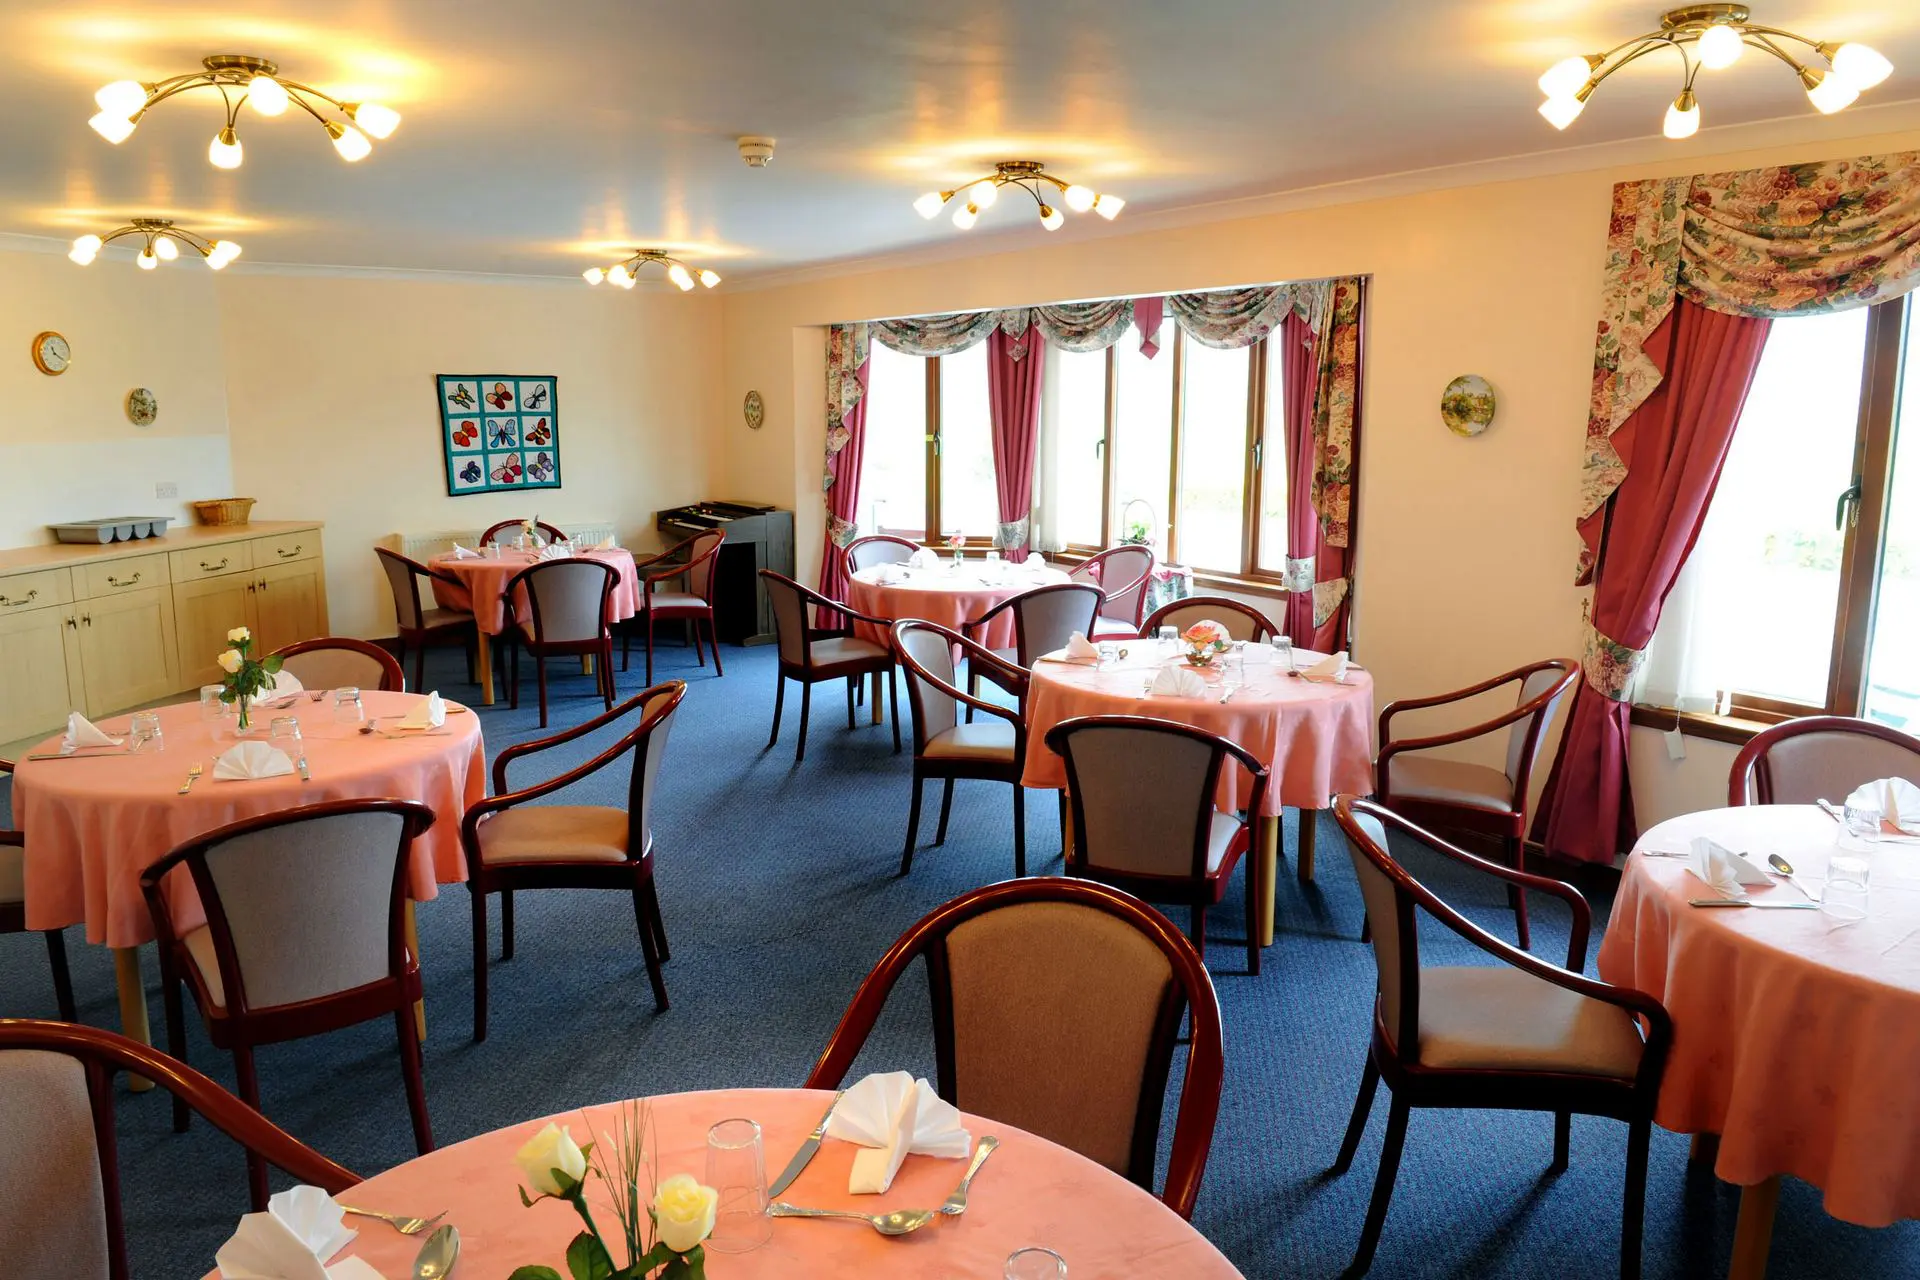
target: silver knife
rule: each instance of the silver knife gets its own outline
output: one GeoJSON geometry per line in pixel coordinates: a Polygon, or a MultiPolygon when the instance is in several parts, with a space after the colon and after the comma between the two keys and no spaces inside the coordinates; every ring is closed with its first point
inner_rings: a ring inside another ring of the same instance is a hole
{"type": "Polygon", "coordinates": [[[820,1145],[830,1118],[845,1090],[836,1092],[833,1102],[810,1135],[801,1145],[783,1171],[769,1189],[769,1197],[777,1197],[796,1180],[810,1162],[820,1145]]]}
{"type": "Polygon", "coordinates": [[[311,780],[309,765],[303,750],[295,762],[301,781],[305,783],[311,780]]]}
{"type": "Polygon", "coordinates": [[[1812,910],[1818,910],[1820,903],[1809,901],[1777,902],[1727,898],[1690,898],[1688,904],[1695,907],[1812,910]]]}

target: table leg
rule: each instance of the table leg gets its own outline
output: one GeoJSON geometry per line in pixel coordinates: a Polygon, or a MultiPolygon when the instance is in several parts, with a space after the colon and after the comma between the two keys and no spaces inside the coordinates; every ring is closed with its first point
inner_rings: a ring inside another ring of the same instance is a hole
{"type": "Polygon", "coordinates": [[[495,704],[495,693],[492,662],[492,637],[483,632],[478,637],[479,641],[477,650],[476,675],[480,686],[483,705],[491,706],[495,704]]]}
{"type": "Polygon", "coordinates": [[[1297,876],[1301,884],[1313,883],[1315,864],[1315,850],[1318,810],[1303,808],[1298,811],[1299,817],[1299,832],[1297,858],[1297,876]]]}
{"type": "Polygon", "coordinates": [[[1728,1273],[1728,1280],[1764,1280],[1776,1210],[1781,1188],[1781,1177],[1776,1175],[1761,1182],[1743,1188],[1736,1224],[1734,1242],[1728,1273]]]}
{"type": "MultiPolygon", "coordinates": [[[[151,1045],[149,1018],[138,947],[112,948],[123,1035],[144,1045],[151,1045]]],[[[142,1077],[128,1075],[129,1088],[137,1093],[153,1089],[153,1082],[142,1077]]]]}
{"type": "MultiPolygon", "coordinates": [[[[413,955],[417,965],[421,963],[416,915],[416,903],[409,897],[405,903],[405,937],[408,948],[413,955]]],[[[426,1016],[423,997],[414,1006],[416,1027],[419,1039],[424,1043],[427,1037],[426,1016]]]]}
{"type": "Polygon", "coordinates": [[[872,674],[871,682],[870,703],[871,724],[878,725],[883,722],[883,703],[884,677],[882,673],[877,671],[872,674]]]}
{"type": "Polygon", "coordinates": [[[594,661],[592,655],[583,655],[581,659],[583,675],[592,675],[594,661]]]}
{"type": "Polygon", "coordinates": [[[1716,1161],[1720,1143],[1720,1135],[1709,1133],[1696,1133],[1691,1136],[1688,1158],[1690,1164],[1704,1165],[1710,1172],[1716,1161]]]}
{"type": "Polygon", "coordinates": [[[1278,815],[1263,815],[1258,818],[1257,838],[1261,872],[1269,891],[1257,903],[1260,942],[1263,947],[1273,944],[1275,927],[1278,855],[1280,843],[1280,819],[1278,815]]]}

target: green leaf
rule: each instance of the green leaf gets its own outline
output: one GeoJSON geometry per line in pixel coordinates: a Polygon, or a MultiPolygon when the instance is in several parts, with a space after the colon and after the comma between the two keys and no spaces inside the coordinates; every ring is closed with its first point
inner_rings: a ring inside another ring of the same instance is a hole
{"type": "Polygon", "coordinates": [[[567,1264],[574,1280],[612,1280],[615,1268],[603,1245],[592,1233],[582,1232],[574,1238],[567,1250],[567,1264]]]}
{"type": "Polygon", "coordinates": [[[268,674],[276,674],[282,669],[284,658],[278,654],[267,657],[261,664],[268,674]]]}
{"type": "Polygon", "coordinates": [[[517,1190],[524,1208],[531,1208],[537,1199],[545,1198],[545,1196],[530,1198],[524,1186],[516,1185],[517,1190]]]}
{"type": "Polygon", "coordinates": [[[519,1267],[509,1274],[508,1280],[564,1280],[560,1273],[550,1267],[533,1265],[519,1267]]]}
{"type": "Polygon", "coordinates": [[[704,1268],[705,1253],[704,1246],[697,1245],[685,1255],[673,1255],[661,1275],[660,1280],[706,1280],[704,1268]]]}
{"type": "Polygon", "coordinates": [[[559,1189],[557,1193],[560,1198],[572,1198],[573,1194],[582,1184],[582,1180],[576,1180],[559,1168],[551,1168],[550,1172],[555,1184],[559,1189]]]}

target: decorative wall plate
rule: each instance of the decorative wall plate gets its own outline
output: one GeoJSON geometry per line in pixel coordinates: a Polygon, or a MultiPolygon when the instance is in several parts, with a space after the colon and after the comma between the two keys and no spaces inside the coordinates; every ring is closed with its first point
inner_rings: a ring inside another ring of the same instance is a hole
{"type": "Polygon", "coordinates": [[[1496,396],[1490,384],[1483,376],[1469,374],[1455,378],[1446,387],[1440,404],[1441,416],[1448,429],[1461,437],[1473,437],[1485,431],[1494,419],[1496,408],[1496,396]]]}
{"type": "Polygon", "coordinates": [[[70,367],[71,351],[69,342],[63,335],[55,331],[43,331],[35,336],[32,346],[32,358],[37,369],[47,376],[57,376],[65,372],[70,367]]]}
{"type": "Polygon", "coordinates": [[[765,408],[762,396],[757,390],[750,390],[746,395],[743,404],[743,411],[746,424],[750,429],[757,430],[763,427],[765,408]]]}
{"type": "Polygon", "coordinates": [[[135,425],[144,427],[152,425],[157,417],[157,400],[152,392],[145,388],[135,388],[128,393],[125,403],[125,411],[130,421],[135,425]]]}

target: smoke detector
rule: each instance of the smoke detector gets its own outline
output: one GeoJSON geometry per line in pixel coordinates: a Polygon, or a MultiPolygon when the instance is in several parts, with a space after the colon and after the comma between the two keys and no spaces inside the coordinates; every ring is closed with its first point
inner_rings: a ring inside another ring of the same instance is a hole
{"type": "Polygon", "coordinates": [[[751,136],[744,136],[737,139],[738,150],[742,159],[750,168],[766,168],[770,162],[774,153],[775,139],[769,137],[751,136]]]}

